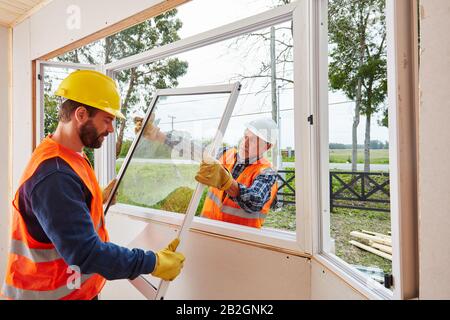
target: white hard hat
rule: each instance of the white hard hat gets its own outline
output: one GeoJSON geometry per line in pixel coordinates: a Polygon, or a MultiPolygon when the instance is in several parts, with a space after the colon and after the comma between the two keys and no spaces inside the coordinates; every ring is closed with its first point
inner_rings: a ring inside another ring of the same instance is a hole
{"type": "Polygon", "coordinates": [[[250,122],[245,125],[247,129],[260,138],[266,142],[270,143],[272,145],[276,143],[278,136],[278,127],[275,121],[269,118],[260,118],[250,122]]]}

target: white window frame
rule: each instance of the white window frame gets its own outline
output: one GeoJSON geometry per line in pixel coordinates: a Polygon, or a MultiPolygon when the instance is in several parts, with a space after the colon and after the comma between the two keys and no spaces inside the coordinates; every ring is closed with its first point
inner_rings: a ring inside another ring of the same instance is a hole
{"type": "MultiPolygon", "coordinates": [[[[271,26],[292,20],[294,27],[294,53],[296,48],[304,45],[304,41],[299,38],[300,30],[303,26],[302,20],[306,19],[306,13],[299,11],[299,2],[295,2],[262,13],[248,18],[243,19],[179,41],[110,63],[104,66],[104,72],[111,77],[117,72],[146,63],[163,59],[171,56],[216,43],[271,26]]],[[[195,217],[191,228],[203,231],[263,244],[267,246],[290,250],[306,257],[311,257],[311,250],[306,245],[310,230],[307,226],[308,219],[304,204],[307,200],[306,193],[296,192],[296,199],[297,212],[296,217],[296,232],[287,232],[280,230],[265,228],[258,230],[248,227],[217,221],[209,221],[205,218],[195,217]]],[[[103,159],[108,159],[98,175],[106,181],[113,179],[115,175],[115,147],[113,139],[109,139],[103,150],[103,159]]],[[[176,225],[180,225],[181,220],[174,216],[163,214],[149,210],[145,210],[140,213],[124,208],[118,208],[115,212],[128,215],[143,217],[151,221],[162,222],[176,225]]],[[[299,102],[299,96],[294,94],[294,122],[299,123],[305,112],[300,111],[304,108],[299,102]]],[[[306,190],[304,181],[296,177],[295,182],[296,190],[306,190]]],[[[304,164],[302,160],[296,160],[295,164],[296,176],[304,164]]],[[[298,79],[301,68],[294,63],[294,78],[298,79]]],[[[297,140],[296,147],[302,155],[305,151],[305,147],[297,140]]],[[[300,130],[296,129],[296,136],[300,130]]]]}
{"type": "Polygon", "coordinates": [[[358,271],[345,261],[330,253],[329,163],[328,108],[328,20],[327,0],[300,0],[303,10],[311,13],[310,29],[306,31],[310,37],[309,45],[295,58],[307,60],[303,63],[311,67],[304,81],[295,82],[303,91],[304,103],[311,106],[311,113],[315,120],[309,136],[310,162],[312,175],[304,176],[308,180],[311,191],[312,233],[312,241],[313,259],[324,265],[370,299],[408,299],[417,297],[418,290],[416,282],[418,271],[416,266],[417,258],[416,252],[417,238],[413,235],[418,212],[413,212],[415,194],[406,194],[415,188],[400,185],[400,174],[414,183],[414,173],[409,167],[403,171],[399,165],[401,157],[405,161],[415,156],[414,138],[407,138],[414,129],[414,124],[408,123],[413,117],[403,121],[398,117],[399,107],[402,100],[411,101],[410,105],[402,110],[414,113],[414,89],[414,81],[410,87],[406,80],[418,75],[414,67],[417,62],[417,26],[414,28],[416,12],[415,1],[407,2],[387,0],[387,27],[389,102],[390,172],[391,190],[391,228],[393,243],[393,254],[392,267],[395,287],[392,291],[358,271]],[[408,56],[408,68],[403,67],[404,56],[408,56]],[[400,142],[409,146],[400,150],[400,142]],[[403,209],[399,203],[404,197],[403,209]],[[412,43],[402,40],[410,38],[412,43]],[[403,88],[400,94],[399,86],[403,88]]]}
{"type": "MultiPolygon", "coordinates": [[[[222,140],[238,97],[241,86],[238,82],[234,84],[224,85],[216,85],[195,87],[183,88],[173,88],[156,90],[155,92],[143,123],[143,129],[146,125],[148,120],[160,97],[179,96],[195,95],[214,94],[226,93],[230,95],[228,99],[223,113],[212,145],[208,147],[207,152],[214,152],[218,146],[222,144],[222,140]]],[[[105,214],[107,214],[111,203],[111,199],[116,192],[119,185],[134,153],[138,143],[143,137],[143,130],[141,130],[135,138],[124,161],[116,178],[118,181],[111,191],[110,196],[105,207],[105,214]]],[[[114,206],[122,206],[121,212],[135,208],[151,216],[157,216],[161,215],[163,219],[173,219],[175,215],[181,217],[184,222],[186,215],[179,214],[171,212],[163,212],[155,209],[136,206],[122,205],[118,204],[114,206]]],[[[199,189],[200,183],[197,183],[195,192],[191,199],[194,203],[198,203],[202,195],[203,189],[199,189]]],[[[140,216],[143,217],[142,213],[140,216]]]]}

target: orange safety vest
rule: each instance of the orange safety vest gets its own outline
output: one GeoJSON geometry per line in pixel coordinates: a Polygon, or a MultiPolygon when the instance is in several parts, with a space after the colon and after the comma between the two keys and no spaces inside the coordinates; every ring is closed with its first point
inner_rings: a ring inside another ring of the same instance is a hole
{"type": "Polygon", "coordinates": [[[2,291],[2,295],[9,299],[40,300],[90,300],[99,294],[106,281],[103,277],[97,274],[81,274],[72,270],[59,254],[52,243],[43,243],[34,239],[30,234],[19,210],[19,189],[35,172],[41,163],[48,159],[58,157],[66,161],[81,179],[92,195],[90,215],[99,237],[104,242],[110,241],[105,226],[104,221],[102,192],[99,186],[93,170],[86,158],[75,152],[58,144],[48,136],[35,150],[20,181],[18,190],[13,201],[12,226],[11,241],[5,281],[2,291]]]}
{"type": "MultiPolygon", "coordinates": [[[[202,212],[202,216],[208,218],[257,228],[261,228],[264,222],[271,205],[275,198],[278,190],[277,182],[272,186],[270,198],[265,204],[260,212],[253,213],[249,213],[244,210],[223,191],[210,187],[205,200],[202,212]]],[[[238,177],[235,181],[249,188],[257,176],[272,167],[271,163],[263,157],[245,168],[243,172],[238,177]]],[[[225,168],[231,171],[235,164],[237,150],[233,148],[225,151],[219,160],[225,168]]]]}

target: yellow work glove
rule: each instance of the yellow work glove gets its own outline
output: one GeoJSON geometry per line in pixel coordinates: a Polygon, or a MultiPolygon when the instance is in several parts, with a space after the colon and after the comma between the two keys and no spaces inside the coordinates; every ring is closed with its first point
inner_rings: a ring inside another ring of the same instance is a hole
{"type": "Polygon", "coordinates": [[[164,249],[156,253],[157,260],[154,271],[151,274],[156,277],[160,278],[167,281],[171,281],[175,279],[179,274],[183,267],[183,263],[185,259],[184,255],[175,251],[180,241],[177,237],[164,249]]]}
{"type": "MultiPolygon", "coordinates": [[[[159,128],[152,123],[154,123],[155,115],[156,114],[152,113],[149,119],[145,128],[144,135],[145,138],[152,141],[159,141],[164,142],[165,138],[165,134],[161,133],[159,128]]],[[[135,134],[137,134],[141,130],[143,125],[144,119],[140,117],[136,117],[134,118],[135,128],[135,134]]]]}
{"type": "MultiPolygon", "coordinates": [[[[111,192],[117,180],[118,179],[114,179],[109,182],[109,184],[102,190],[102,194],[103,204],[105,204],[109,198],[111,192]]],[[[111,203],[113,206],[116,202],[116,195],[115,194],[112,200],[111,203]]]]}
{"type": "Polygon", "coordinates": [[[206,161],[202,161],[200,168],[195,177],[197,181],[205,185],[210,186],[222,190],[226,190],[230,188],[233,182],[233,178],[231,174],[218,160],[213,159],[209,159],[206,161]]]}

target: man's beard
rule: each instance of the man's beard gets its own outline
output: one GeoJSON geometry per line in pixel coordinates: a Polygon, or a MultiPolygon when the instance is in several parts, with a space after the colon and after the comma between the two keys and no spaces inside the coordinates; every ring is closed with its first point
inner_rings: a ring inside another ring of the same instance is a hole
{"type": "Polygon", "coordinates": [[[108,132],[100,134],[98,132],[94,125],[92,120],[88,120],[85,124],[80,127],[80,131],[79,135],[82,142],[84,146],[88,148],[92,148],[96,149],[101,147],[102,143],[101,137],[106,137],[108,134],[108,132]]]}

